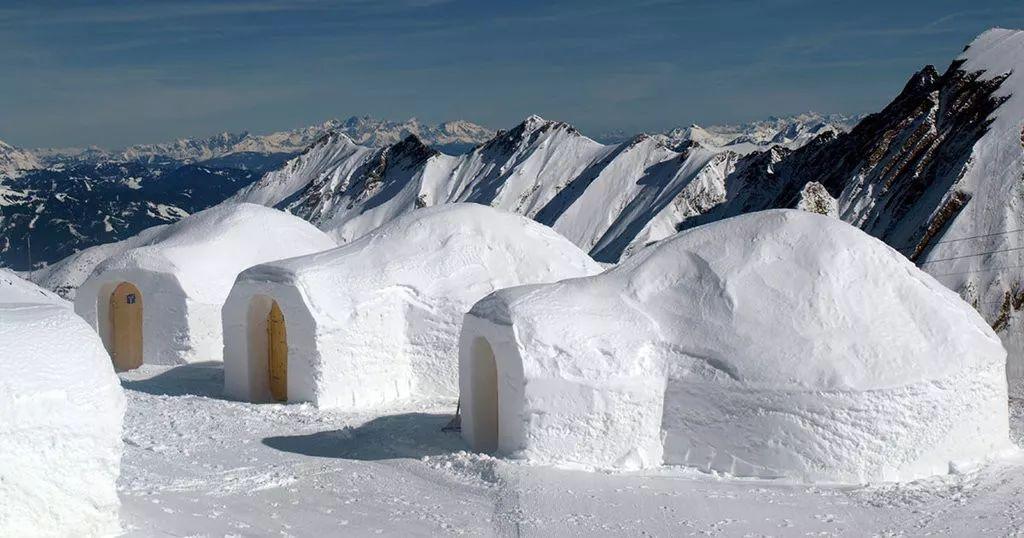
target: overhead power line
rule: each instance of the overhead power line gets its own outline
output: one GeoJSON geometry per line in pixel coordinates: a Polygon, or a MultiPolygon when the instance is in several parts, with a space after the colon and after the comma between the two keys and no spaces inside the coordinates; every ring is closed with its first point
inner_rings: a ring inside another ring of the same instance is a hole
{"type": "Polygon", "coordinates": [[[994,272],[1011,269],[1020,268],[1024,268],[1024,264],[1020,264],[1018,265],[1007,266],[988,269],[943,273],[936,274],[931,272],[932,277],[952,276],[969,274],[994,272]]]}
{"type": "Polygon", "coordinates": [[[956,256],[925,261],[918,264],[920,266],[939,262],[955,260],[980,256],[999,253],[1024,250],[1024,246],[1022,246],[985,252],[956,256]]]}
{"type": "MultiPolygon", "coordinates": [[[[1021,229],[1010,230],[966,237],[944,240],[932,243],[928,245],[935,245],[959,242],[968,240],[985,238],[1024,232],[1024,228],[1019,228],[1021,229]]],[[[919,245],[910,245],[897,248],[898,251],[911,250],[916,249],[919,245]]]]}

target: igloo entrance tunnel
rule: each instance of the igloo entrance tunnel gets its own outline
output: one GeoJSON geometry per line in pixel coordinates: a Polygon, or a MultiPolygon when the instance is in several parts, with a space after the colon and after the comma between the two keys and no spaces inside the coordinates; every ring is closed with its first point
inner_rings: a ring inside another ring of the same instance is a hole
{"type": "Polygon", "coordinates": [[[457,395],[458,331],[463,315],[476,300],[497,289],[529,283],[549,282],[601,272],[601,267],[576,246],[547,227],[520,216],[475,204],[452,204],[415,210],[342,247],[315,254],[259,265],[241,273],[222,312],[225,335],[225,391],[229,396],[250,401],[306,401],[325,407],[354,409],[365,408],[411,397],[453,397],[457,395]],[[276,338],[272,318],[280,319],[276,338]],[[275,304],[281,314],[272,314],[275,304]]]}
{"type": "Polygon", "coordinates": [[[951,462],[976,461],[1009,447],[1005,352],[995,334],[970,306],[885,244],[836,219],[794,210],[776,210],[736,217],[678,234],[597,276],[501,290],[479,301],[466,316],[460,339],[460,382],[463,434],[473,447],[538,462],[630,469],[674,463],[743,476],[796,478],[809,481],[854,482],[909,479],[948,472],[951,462]]]}
{"type": "Polygon", "coordinates": [[[102,261],[79,289],[75,301],[75,310],[98,331],[117,369],[128,370],[144,363],[163,364],[221,360],[222,355],[221,308],[239,272],[258,263],[325,250],[336,246],[333,240],[309,223],[280,211],[253,204],[224,204],[192,215],[149,234],[148,241],[102,261]]]}

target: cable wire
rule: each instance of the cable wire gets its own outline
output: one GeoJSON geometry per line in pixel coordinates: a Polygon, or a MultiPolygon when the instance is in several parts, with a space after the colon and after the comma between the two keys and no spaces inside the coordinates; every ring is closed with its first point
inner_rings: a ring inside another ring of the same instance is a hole
{"type": "MultiPolygon", "coordinates": [[[[929,243],[927,246],[965,241],[968,240],[992,237],[1014,233],[1024,232],[1024,228],[1012,230],[997,232],[979,235],[946,240],[939,241],[934,243],[929,243]]],[[[909,245],[902,247],[896,248],[896,250],[901,251],[912,249],[916,249],[918,245],[909,245]]]]}
{"type": "Polygon", "coordinates": [[[925,261],[918,264],[920,266],[939,262],[955,260],[980,256],[991,254],[1024,250],[1024,246],[1020,247],[1016,247],[992,251],[971,254],[956,256],[925,261]]]}

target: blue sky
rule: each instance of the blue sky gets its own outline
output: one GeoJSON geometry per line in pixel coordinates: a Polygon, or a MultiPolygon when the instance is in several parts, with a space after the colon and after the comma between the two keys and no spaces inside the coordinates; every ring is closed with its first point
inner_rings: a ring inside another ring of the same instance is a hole
{"type": "Polygon", "coordinates": [[[64,2],[0,0],[0,139],[24,147],[84,145],[118,146],[239,130],[262,132],[291,128],[332,118],[366,114],[391,119],[414,117],[430,122],[462,118],[498,128],[510,127],[531,113],[571,122],[588,134],[619,128],[628,132],[662,130],[678,125],[740,121],[807,111],[859,113],[878,110],[897,92],[913,72],[929,62],[943,69],[971,38],[990,26],[1024,27],[1024,1],[944,0],[833,1],[829,0],[557,1],[338,0],[114,1],[64,2]]]}

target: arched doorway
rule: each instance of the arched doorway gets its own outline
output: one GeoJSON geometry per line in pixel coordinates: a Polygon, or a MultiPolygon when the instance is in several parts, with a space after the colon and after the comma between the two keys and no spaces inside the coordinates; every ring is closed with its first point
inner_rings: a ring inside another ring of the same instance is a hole
{"type": "Polygon", "coordinates": [[[116,370],[121,371],[135,369],[142,365],[143,359],[143,296],[136,286],[128,282],[122,282],[116,286],[110,297],[111,343],[111,355],[116,370]]]}
{"type": "Polygon", "coordinates": [[[285,322],[283,314],[275,300],[268,314],[267,319],[268,349],[268,371],[270,392],[274,400],[281,401],[287,401],[287,362],[288,358],[287,337],[285,322]]]}
{"type": "Polygon", "coordinates": [[[498,390],[496,361],[490,344],[483,338],[479,338],[473,343],[472,350],[471,401],[472,409],[472,427],[474,442],[474,449],[483,452],[495,452],[498,447],[498,390]]]}

